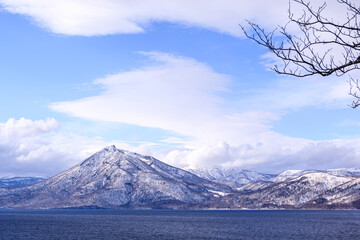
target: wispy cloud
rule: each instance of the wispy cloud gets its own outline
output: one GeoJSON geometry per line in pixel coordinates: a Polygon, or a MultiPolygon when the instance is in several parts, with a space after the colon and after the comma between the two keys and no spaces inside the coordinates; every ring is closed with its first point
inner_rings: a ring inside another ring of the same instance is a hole
{"type": "Polygon", "coordinates": [[[277,119],[276,113],[257,111],[242,113],[227,108],[228,101],[221,96],[227,93],[232,80],[229,76],[214,72],[210,67],[193,59],[161,53],[154,52],[145,54],[156,62],[149,66],[131,71],[108,76],[102,79],[95,80],[94,84],[100,84],[105,90],[99,95],[71,101],[54,103],[50,106],[53,110],[66,113],[72,116],[95,120],[116,122],[163,129],[176,132],[183,135],[193,137],[195,142],[209,143],[213,144],[222,140],[232,143],[238,143],[240,138],[245,142],[249,137],[244,138],[269,129],[268,123],[277,119]]]}

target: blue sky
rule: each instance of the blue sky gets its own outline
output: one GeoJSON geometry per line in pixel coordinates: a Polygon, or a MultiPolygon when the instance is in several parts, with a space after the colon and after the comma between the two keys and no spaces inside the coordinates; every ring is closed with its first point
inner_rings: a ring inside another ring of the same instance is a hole
{"type": "Polygon", "coordinates": [[[0,0],[0,67],[0,161],[5,167],[0,170],[0,175],[50,175],[66,169],[98,150],[110,144],[145,154],[151,154],[175,166],[189,168],[216,166],[237,167],[259,171],[278,172],[289,169],[360,167],[358,147],[360,124],[360,112],[346,106],[352,101],[348,94],[347,77],[312,78],[302,79],[280,76],[268,69],[274,60],[265,49],[243,37],[239,24],[245,19],[251,19],[270,29],[286,21],[287,1],[277,1],[271,9],[266,1],[253,2],[228,0],[224,5],[220,0],[209,3],[186,1],[175,1],[171,3],[156,1],[149,6],[138,1],[131,5],[117,1],[63,1],[59,2],[38,0],[30,2],[23,0],[10,1],[0,0]]]}

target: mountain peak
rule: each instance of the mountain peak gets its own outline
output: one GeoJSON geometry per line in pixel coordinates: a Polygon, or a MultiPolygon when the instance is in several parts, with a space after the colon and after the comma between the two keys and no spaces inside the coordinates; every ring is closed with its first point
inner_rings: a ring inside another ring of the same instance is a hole
{"type": "Polygon", "coordinates": [[[82,167],[89,166],[93,167],[98,166],[109,160],[109,158],[111,158],[117,150],[115,146],[113,145],[114,146],[107,147],[97,152],[89,157],[78,165],[82,167]]]}
{"type": "Polygon", "coordinates": [[[111,145],[104,148],[104,149],[99,152],[103,151],[114,152],[121,150],[119,149],[117,149],[115,145],[111,145]]]}

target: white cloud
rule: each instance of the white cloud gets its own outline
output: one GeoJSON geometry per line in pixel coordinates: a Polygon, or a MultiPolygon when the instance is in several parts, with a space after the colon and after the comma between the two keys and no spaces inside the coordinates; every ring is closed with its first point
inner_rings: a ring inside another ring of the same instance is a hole
{"type": "Polygon", "coordinates": [[[10,119],[4,123],[0,123],[0,162],[2,166],[0,174],[2,175],[7,173],[11,176],[13,172],[20,172],[26,176],[29,172],[33,172],[38,173],[38,169],[43,168],[42,164],[44,157],[49,159],[46,160],[51,162],[51,158],[48,153],[43,155],[39,153],[45,153],[47,150],[48,141],[45,139],[38,136],[49,134],[53,131],[59,129],[60,125],[55,119],[51,118],[44,120],[33,121],[28,119],[21,118],[20,120],[10,119]],[[31,163],[34,158],[36,158],[37,163],[33,165],[31,163]]]}
{"type": "Polygon", "coordinates": [[[14,137],[14,136],[19,137],[28,137],[37,136],[35,135],[46,133],[59,128],[60,124],[54,119],[53,118],[49,118],[44,121],[44,120],[33,121],[23,118],[22,118],[18,120],[11,118],[5,123],[0,123],[0,135],[2,139],[7,139],[14,137]]]}
{"type": "Polygon", "coordinates": [[[149,56],[161,62],[160,65],[108,76],[103,79],[96,80],[94,84],[100,84],[105,90],[101,95],[68,102],[52,103],[52,109],[58,111],[67,113],[74,116],[97,120],[119,122],[149,127],[161,128],[178,132],[188,134],[193,130],[193,125],[198,125],[208,118],[216,114],[219,110],[216,103],[221,101],[211,93],[218,91],[224,90],[223,84],[226,84],[226,76],[215,73],[204,64],[198,63],[191,59],[172,57],[174,56],[158,53],[153,53],[149,56]]]}
{"type": "Polygon", "coordinates": [[[104,91],[99,95],[72,101],[53,103],[50,107],[56,111],[63,112],[78,117],[95,120],[117,122],[163,129],[194,138],[194,142],[199,143],[215,144],[219,141],[223,140],[233,144],[250,141],[257,137],[258,133],[266,131],[270,128],[269,123],[279,118],[276,114],[269,112],[257,111],[242,113],[238,113],[231,109],[227,109],[227,101],[220,96],[230,91],[228,86],[232,83],[230,77],[215,72],[205,64],[192,59],[154,52],[146,54],[159,63],[153,66],[108,76],[102,79],[98,79],[93,83],[102,85],[104,91]]]}
{"type": "Polygon", "coordinates": [[[104,0],[100,1],[92,0],[64,0],[60,1],[52,0],[0,0],[0,4],[8,11],[12,13],[22,14],[28,16],[38,25],[54,33],[70,35],[81,35],[86,36],[129,33],[142,33],[150,23],[158,21],[177,23],[187,26],[192,26],[204,28],[236,36],[241,36],[241,30],[238,24],[242,22],[246,19],[254,20],[267,27],[273,28],[282,23],[286,23],[288,2],[287,0],[279,0],[270,2],[265,0],[254,1],[238,0],[199,0],[195,1],[187,0],[174,0],[170,1],[162,0],[143,1],[135,0],[131,1],[117,0],[104,0]]]}

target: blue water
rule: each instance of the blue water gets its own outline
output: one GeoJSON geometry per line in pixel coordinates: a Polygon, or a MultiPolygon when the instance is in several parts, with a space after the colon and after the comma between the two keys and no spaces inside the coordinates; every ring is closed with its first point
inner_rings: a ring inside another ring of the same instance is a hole
{"type": "Polygon", "coordinates": [[[360,239],[360,211],[344,211],[264,210],[215,211],[145,210],[1,210],[0,215],[0,239],[114,239],[360,239]]]}

